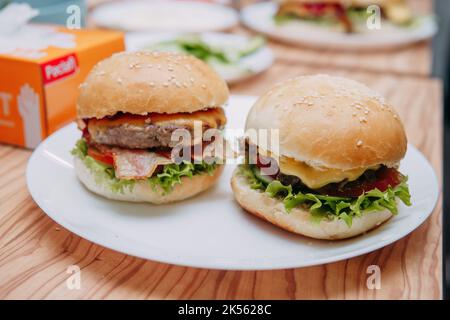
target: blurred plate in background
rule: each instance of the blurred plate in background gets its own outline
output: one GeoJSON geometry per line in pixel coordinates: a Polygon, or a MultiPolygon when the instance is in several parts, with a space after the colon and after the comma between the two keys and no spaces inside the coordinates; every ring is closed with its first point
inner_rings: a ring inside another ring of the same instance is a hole
{"type": "Polygon", "coordinates": [[[172,32],[176,31],[189,32],[217,31],[229,29],[238,23],[238,16],[235,10],[222,5],[193,1],[157,1],[130,0],[124,1],[108,3],[100,5],[93,10],[91,17],[94,24],[100,27],[130,31],[167,31],[172,32]]]}
{"type": "Polygon", "coordinates": [[[143,50],[172,51],[191,54],[203,60],[211,66],[230,84],[247,79],[268,69],[272,64],[274,59],[272,51],[266,46],[263,38],[259,37],[250,37],[239,35],[213,32],[200,34],[166,33],[160,33],[156,34],[141,32],[134,32],[126,34],[126,46],[129,51],[143,50]]]}
{"type": "Polygon", "coordinates": [[[309,22],[303,22],[298,20],[289,22],[281,25],[276,23],[274,17],[277,10],[277,4],[274,2],[264,2],[251,5],[244,8],[241,12],[241,20],[248,27],[258,32],[265,34],[270,37],[277,40],[293,44],[324,48],[347,50],[391,48],[406,45],[433,37],[437,30],[436,22],[432,16],[415,17],[415,22],[410,26],[406,27],[396,26],[388,22],[383,21],[380,30],[370,30],[363,27],[364,32],[355,33],[349,34],[309,22]]]}

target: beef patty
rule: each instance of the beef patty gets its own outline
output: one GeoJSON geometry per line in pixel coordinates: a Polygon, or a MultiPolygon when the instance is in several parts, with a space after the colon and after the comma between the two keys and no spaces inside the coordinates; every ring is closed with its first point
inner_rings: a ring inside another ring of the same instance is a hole
{"type": "Polygon", "coordinates": [[[85,120],[90,139],[93,143],[126,148],[137,148],[142,149],[160,147],[173,147],[179,143],[178,139],[172,141],[172,135],[176,129],[187,129],[191,137],[191,144],[194,144],[194,127],[196,122],[200,123],[203,129],[212,128],[222,129],[226,122],[225,114],[222,108],[218,107],[198,111],[193,113],[159,114],[151,113],[145,116],[128,114],[118,114],[114,116],[101,119],[89,119],[85,120]]]}
{"type": "Polygon", "coordinates": [[[143,126],[125,123],[118,126],[107,127],[103,128],[99,127],[88,126],[91,139],[94,143],[121,147],[124,148],[137,148],[141,149],[159,147],[174,147],[179,141],[171,141],[172,133],[178,129],[184,129],[188,130],[193,138],[193,132],[190,128],[174,125],[166,125],[164,126],[152,124],[147,124],[143,126]]]}

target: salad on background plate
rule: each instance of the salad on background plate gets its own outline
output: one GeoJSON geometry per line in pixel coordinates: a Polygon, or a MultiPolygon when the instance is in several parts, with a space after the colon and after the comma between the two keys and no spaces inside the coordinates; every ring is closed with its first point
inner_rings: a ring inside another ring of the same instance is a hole
{"type": "Polygon", "coordinates": [[[198,34],[168,33],[160,34],[138,33],[131,33],[126,36],[127,50],[134,51],[138,50],[167,51],[189,54],[194,56],[202,60],[212,67],[229,83],[235,83],[262,72],[269,68],[273,62],[273,53],[265,44],[265,40],[262,36],[249,37],[240,35],[221,33],[204,33],[198,34]]]}

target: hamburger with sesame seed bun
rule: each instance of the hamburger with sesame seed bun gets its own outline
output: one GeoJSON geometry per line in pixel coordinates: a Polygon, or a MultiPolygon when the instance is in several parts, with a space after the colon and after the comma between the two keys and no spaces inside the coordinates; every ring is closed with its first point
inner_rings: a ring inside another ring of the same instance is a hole
{"type": "Polygon", "coordinates": [[[212,159],[205,161],[183,153],[182,161],[176,161],[172,152],[180,142],[173,136],[179,132],[188,134],[182,145],[190,150],[199,144],[203,146],[209,144],[193,132],[196,125],[203,130],[212,129],[221,130],[227,121],[222,106],[226,103],[229,93],[226,83],[207,65],[194,57],[174,53],[152,52],[122,52],[100,62],[95,66],[81,86],[77,103],[78,128],[82,131],[82,136],[73,150],[75,171],[83,184],[90,190],[107,198],[126,201],[147,202],[158,204],[178,201],[194,196],[215,184],[222,171],[222,165],[212,159]]]}
{"type": "Polygon", "coordinates": [[[246,123],[247,140],[246,145],[246,163],[239,166],[234,172],[231,183],[236,200],[245,210],[278,226],[292,232],[319,239],[342,239],[356,236],[376,227],[397,213],[400,202],[410,206],[410,197],[406,177],[398,171],[399,163],[406,153],[407,141],[403,126],[397,113],[383,98],[362,84],[352,80],[325,75],[314,75],[295,78],[279,84],[260,98],[250,110],[246,123]],[[251,132],[278,132],[278,144],[270,144],[251,132]]]}

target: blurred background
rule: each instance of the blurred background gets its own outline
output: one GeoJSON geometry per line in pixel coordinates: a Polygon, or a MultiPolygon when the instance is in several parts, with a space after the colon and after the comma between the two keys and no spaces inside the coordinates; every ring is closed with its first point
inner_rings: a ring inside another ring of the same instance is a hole
{"type": "MultiPolygon", "coordinates": [[[[180,0],[176,1],[150,0],[0,0],[0,8],[12,3],[27,3],[40,12],[31,21],[65,26],[72,21],[70,15],[77,12],[79,28],[99,28],[119,30],[127,32],[126,40],[127,50],[173,50],[184,51],[195,39],[183,39],[169,43],[187,33],[201,34],[215,32],[231,35],[260,36],[249,44],[240,38],[208,37],[207,44],[218,50],[233,51],[230,47],[239,47],[242,52],[226,52],[227,59],[247,70],[247,76],[262,72],[269,68],[274,59],[290,59],[306,65],[328,65],[345,68],[358,68],[373,71],[388,71],[394,73],[437,77],[442,78],[446,89],[448,84],[448,25],[450,6],[447,0],[416,0],[372,1],[382,7],[382,31],[367,30],[364,20],[358,20],[370,1],[354,1],[363,3],[347,10],[353,27],[350,37],[334,19],[327,8],[313,7],[306,15],[302,10],[292,9],[296,5],[309,2],[305,0],[277,0],[271,1],[249,0],[180,0]],[[258,59],[241,59],[253,54],[265,45],[263,40],[269,40],[269,51],[258,55],[258,59]],[[164,6],[164,2],[177,4],[164,6]],[[304,21],[313,22],[308,25],[304,21]],[[403,3],[397,6],[391,4],[403,3]]],[[[218,63],[217,55],[210,60],[232,83],[243,78],[243,70],[218,63]]],[[[208,59],[215,55],[208,52],[203,58],[208,59]]],[[[197,57],[204,53],[197,52],[197,57]]]]}

